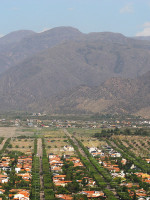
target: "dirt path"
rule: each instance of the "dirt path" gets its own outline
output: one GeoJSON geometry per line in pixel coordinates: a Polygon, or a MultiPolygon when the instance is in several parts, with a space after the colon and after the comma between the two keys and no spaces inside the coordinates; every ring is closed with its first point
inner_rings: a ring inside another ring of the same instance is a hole
{"type": "Polygon", "coordinates": [[[42,190],[40,192],[40,200],[45,200],[44,195],[44,189],[43,174],[42,159],[43,154],[42,147],[42,140],[40,137],[37,141],[37,156],[39,157],[40,165],[40,183],[42,190]]]}
{"type": "Polygon", "coordinates": [[[8,138],[5,138],[0,145],[0,149],[1,151],[3,147],[8,138]]]}

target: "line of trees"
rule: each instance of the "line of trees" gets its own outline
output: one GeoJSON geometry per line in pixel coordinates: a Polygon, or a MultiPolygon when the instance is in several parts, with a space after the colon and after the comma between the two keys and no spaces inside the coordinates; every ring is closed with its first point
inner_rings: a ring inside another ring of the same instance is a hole
{"type": "Polygon", "coordinates": [[[0,151],[0,154],[4,153],[6,149],[10,143],[11,138],[8,138],[5,143],[3,147],[0,151]]]}
{"type": "Polygon", "coordinates": [[[42,143],[43,155],[42,159],[43,173],[44,189],[45,200],[54,199],[55,199],[54,186],[52,176],[52,172],[51,174],[50,169],[48,157],[46,151],[44,140],[44,138],[42,138],[42,143]]]}
{"type": "Polygon", "coordinates": [[[107,196],[108,200],[116,200],[118,199],[114,196],[113,192],[111,192],[108,188],[106,191],[107,184],[103,177],[100,174],[93,164],[92,164],[90,160],[89,160],[83,156],[81,154],[78,149],[78,148],[74,143],[72,139],[68,137],[68,139],[71,144],[74,148],[82,162],[90,174],[96,182],[99,187],[99,190],[103,190],[104,192],[107,196]]]}
{"type": "MultiPolygon", "coordinates": [[[[78,143],[82,148],[86,154],[88,158],[91,162],[95,168],[104,178],[108,185],[109,183],[110,187],[114,188],[119,196],[122,200],[130,200],[129,194],[127,190],[125,190],[123,191],[122,187],[114,180],[112,178],[110,174],[107,170],[108,169],[103,168],[97,161],[89,152],[87,148],[82,144],[82,142],[76,139],[78,143]]],[[[107,189],[104,190],[104,191],[106,195],[111,200],[113,200],[115,198],[113,192],[111,190],[107,189]]]]}
{"type": "MultiPolygon", "coordinates": [[[[140,157],[138,157],[126,147],[123,144],[120,140],[116,141],[117,140],[112,140],[117,146],[119,148],[115,149],[122,154],[122,158],[123,157],[130,161],[136,166],[144,172],[149,173],[150,173],[150,168],[148,164],[140,157]]],[[[110,142],[108,141],[107,141],[108,143],[110,142]]],[[[115,148],[114,146],[113,148],[115,148]]],[[[111,143],[110,144],[111,146],[111,143]]]]}
{"type": "Polygon", "coordinates": [[[146,130],[142,128],[138,129],[134,129],[134,131],[132,128],[132,130],[128,128],[124,130],[122,130],[116,127],[115,129],[102,129],[102,131],[100,132],[95,133],[94,136],[94,137],[99,138],[109,138],[114,135],[133,135],[146,136],[150,136],[150,133],[146,130]]]}
{"type": "Polygon", "coordinates": [[[40,167],[39,162],[39,158],[37,156],[37,138],[35,138],[34,143],[34,151],[33,155],[32,170],[32,177],[31,188],[30,199],[33,200],[40,200],[40,176],[39,171],[40,167]]]}

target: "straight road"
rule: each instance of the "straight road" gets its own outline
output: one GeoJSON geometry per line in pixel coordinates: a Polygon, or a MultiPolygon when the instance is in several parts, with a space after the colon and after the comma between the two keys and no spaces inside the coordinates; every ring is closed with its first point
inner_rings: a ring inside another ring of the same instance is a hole
{"type": "MultiPolygon", "coordinates": [[[[76,139],[73,137],[72,136],[65,128],[64,130],[65,134],[71,139],[78,148],[78,149],[82,156],[86,157],[86,159],[90,162],[91,162],[83,150],[80,146],[76,139]]],[[[119,199],[119,197],[116,192],[115,189],[113,189],[111,188],[109,182],[107,185],[107,189],[111,190],[114,194],[117,199],[119,199]]],[[[101,177],[103,176],[99,173],[99,174],[101,177]]],[[[95,170],[97,170],[96,167],[95,170]]]]}
{"type": "Polygon", "coordinates": [[[78,148],[78,149],[82,156],[86,157],[88,160],[87,156],[83,150],[78,143],[74,137],[72,137],[72,136],[65,128],[64,130],[65,134],[71,139],[78,148]]]}
{"type": "Polygon", "coordinates": [[[37,143],[37,156],[39,157],[40,165],[40,183],[42,190],[40,192],[40,200],[45,200],[44,195],[44,187],[43,174],[42,159],[43,154],[42,147],[42,139],[40,138],[38,138],[37,143]]]}

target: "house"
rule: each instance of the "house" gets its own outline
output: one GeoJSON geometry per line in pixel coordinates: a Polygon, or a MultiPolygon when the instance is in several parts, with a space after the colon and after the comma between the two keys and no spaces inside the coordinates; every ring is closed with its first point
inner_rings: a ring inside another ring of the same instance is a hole
{"type": "Polygon", "coordinates": [[[71,146],[67,146],[67,145],[63,147],[64,151],[74,151],[74,148],[71,146]]]}
{"type": "Polygon", "coordinates": [[[125,177],[125,173],[122,171],[119,173],[111,173],[111,174],[113,178],[117,177],[124,178],[125,177]]]}
{"type": "Polygon", "coordinates": [[[29,198],[30,194],[28,190],[18,189],[13,189],[8,192],[10,192],[9,196],[10,198],[13,197],[13,200],[31,200],[29,198]]]}
{"type": "Polygon", "coordinates": [[[148,164],[150,164],[150,159],[145,159],[148,164]]]}
{"type": "Polygon", "coordinates": [[[92,178],[88,178],[88,184],[85,186],[93,187],[97,184],[96,183],[92,178]]]}
{"type": "Polygon", "coordinates": [[[0,183],[7,183],[9,180],[8,176],[3,174],[0,174],[0,183]]]}
{"type": "Polygon", "coordinates": [[[97,148],[95,147],[91,147],[90,149],[89,147],[89,152],[91,153],[95,152],[93,153],[97,152],[97,148]]]}
{"type": "Polygon", "coordinates": [[[32,177],[30,173],[24,173],[20,174],[17,174],[17,175],[22,177],[22,179],[27,180],[25,181],[31,180],[32,177]]]}
{"type": "Polygon", "coordinates": [[[115,158],[116,157],[121,157],[121,153],[114,151],[110,151],[109,154],[110,156],[115,158]]]}
{"type": "Polygon", "coordinates": [[[4,194],[5,192],[5,190],[1,189],[0,190],[0,194],[4,194]]]}
{"type": "Polygon", "coordinates": [[[59,180],[56,182],[54,182],[56,186],[60,186],[65,187],[67,184],[73,182],[71,181],[59,181],[59,180]]]}
{"type": "MultiPolygon", "coordinates": [[[[147,195],[147,194],[145,190],[143,189],[137,189],[139,190],[135,190],[136,196],[140,198],[144,198],[145,197],[146,199],[147,195]]],[[[130,196],[133,196],[134,194],[134,192],[130,190],[128,190],[130,196]]]]}
{"type": "Polygon", "coordinates": [[[82,167],[85,166],[81,163],[83,162],[76,162],[78,163],[74,163],[74,167],[82,167]]]}
{"type": "Polygon", "coordinates": [[[54,174],[55,173],[62,172],[62,171],[61,167],[53,166],[52,165],[51,170],[54,174]]]}
{"type": "Polygon", "coordinates": [[[4,171],[8,171],[9,170],[10,172],[11,169],[9,165],[10,165],[10,161],[11,161],[10,157],[2,157],[2,159],[0,161],[0,169],[4,171]]]}
{"type": "Polygon", "coordinates": [[[92,198],[105,197],[103,192],[101,191],[83,191],[79,193],[82,194],[83,194],[87,196],[87,198],[92,198]]]}
{"type": "Polygon", "coordinates": [[[122,159],[121,162],[123,165],[126,165],[127,161],[126,159],[122,159]]]}
{"type": "Polygon", "coordinates": [[[53,182],[61,181],[65,181],[64,180],[66,177],[66,175],[57,175],[53,176],[53,182]]]}
{"type": "Polygon", "coordinates": [[[61,194],[57,194],[55,195],[57,199],[66,200],[73,200],[73,197],[71,195],[61,194]]]}

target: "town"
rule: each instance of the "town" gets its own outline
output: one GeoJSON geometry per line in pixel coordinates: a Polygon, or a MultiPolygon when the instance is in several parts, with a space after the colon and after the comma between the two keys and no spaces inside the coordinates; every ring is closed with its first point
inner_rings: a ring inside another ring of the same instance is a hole
{"type": "Polygon", "coordinates": [[[103,120],[99,121],[69,120],[63,120],[55,119],[47,120],[39,119],[36,115],[36,120],[32,115],[30,119],[2,119],[0,130],[1,135],[0,140],[0,199],[29,200],[37,199],[41,200],[58,199],[70,200],[83,199],[99,199],[114,200],[118,199],[125,200],[150,200],[150,143],[149,120],[141,119],[131,121],[122,125],[117,120],[108,122],[103,120]]]}

